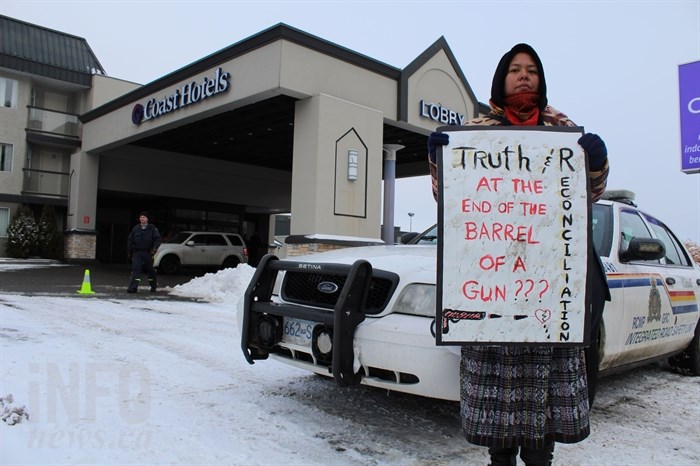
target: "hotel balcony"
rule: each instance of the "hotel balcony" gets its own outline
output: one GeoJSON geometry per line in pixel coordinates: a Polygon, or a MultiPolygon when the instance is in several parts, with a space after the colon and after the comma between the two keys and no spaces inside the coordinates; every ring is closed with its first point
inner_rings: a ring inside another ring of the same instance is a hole
{"type": "Polygon", "coordinates": [[[24,170],[22,195],[29,196],[48,197],[58,199],[67,199],[69,194],[69,173],[63,172],[45,170],[29,169],[25,168],[24,170]]]}
{"type": "Polygon", "coordinates": [[[30,168],[23,168],[22,196],[32,198],[51,198],[66,202],[69,195],[69,173],[65,171],[68,167],[68,159],[81,145],[78,115],[74,114],[31,106],[28,106],[28,120],[26,130],[26,140],[30,143],[31,151],[31,159],[30,168]]]}
{"type": "Polygon", "coordinates": [[[60,137],[66,137],[75,139],[79,139],[78,130],[78,115],[29,106],[28,130],[39,132],[60,137]]]}

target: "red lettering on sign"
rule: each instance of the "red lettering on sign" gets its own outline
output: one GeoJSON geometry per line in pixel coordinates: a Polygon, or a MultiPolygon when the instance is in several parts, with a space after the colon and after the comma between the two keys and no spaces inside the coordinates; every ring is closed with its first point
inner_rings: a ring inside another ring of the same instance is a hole
{"type": "Polygon", "coordinates": [[[522,213],[524,216],[531,215],[546,215],[547,209],[546,210],[547,204],[542,203],[519,202],[522,207],[522,213]]]}
{"type": "Polygon", "coordinates": [[[522,258],[521,257],[517,257],[515,264],[513,268],[513,272],[516,272],[520,267],[524,273],[526,271],[526,267],[524,262],[522,258]]]}
{"type": "Polygon", "coordinates": [[[533,226],[494,223],[490,224],[471,222],[465,222],[465,240],[475,240],[510,241],[525,242],[528,244],[539,244],[539,241],[535,240],[534,235],[534,230],[533,226]]]}
{"type": "Polygon", "coordinates": [[[511,180],[513,185],[513,189],[515,193],[528,193],[542,194],[544,191],[542,180],[528,180],[515,178],[511,180]]]}
{"type": "Polygon", "coordinates": [[[466,299],[471,300],[479,300],[483,302],[500,301],[506,302],[507,290],[505,285],[496,285],[492,287],[484,285],[480,285],[478,281],[470,280],[464,283],[462,287],[462,291],[466,299]]]}
{"type": "Polygon", "coordinates": [[[490,202],[485,200],[476,202],[468,198],[462,200],[462,212],[467,213],[473,212],[476,213],[488,213],[492,211],[492,206],[490,202]]]}
{"type": "Polygon", "coordinates": [[[479,181],[476,190],[479,191],[482,189],[485,189],[489,191],[493,190],[494,192],[498,192],[498,183],[504,179],[502,178],[492,178],[482,177],[479,181]],[[490,183],[488,182],[492,182],[492,188],[490,183]]]}

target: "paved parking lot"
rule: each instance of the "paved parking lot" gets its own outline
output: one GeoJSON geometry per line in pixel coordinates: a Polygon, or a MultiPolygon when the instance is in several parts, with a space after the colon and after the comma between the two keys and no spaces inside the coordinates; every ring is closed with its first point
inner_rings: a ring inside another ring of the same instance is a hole
{"type": "Polygon", "coordinates": [[[15,261],[11,269],[5,270],[0,269],[0,292],[5,293],[60,296],[76,296],[81,288],[85,277],[85,271],[89,269],[90,283],[90,288],[98,296],[107,296],[128,299],[175,299],[180,300],[185,298],[170,295],[165,288],[185,283],[196,277],[202,275],[207,272],[198,270],[185,272],[175,275],[158,275],[158,282],[159,290],[155,293],[150,293],[146,274],[142,274],[142,285],[137,294],[130,294],[126,292],[130,277],[130,264],[96,264],[84,265],[44,261],[35,262],[29,261],[15,261]]]}

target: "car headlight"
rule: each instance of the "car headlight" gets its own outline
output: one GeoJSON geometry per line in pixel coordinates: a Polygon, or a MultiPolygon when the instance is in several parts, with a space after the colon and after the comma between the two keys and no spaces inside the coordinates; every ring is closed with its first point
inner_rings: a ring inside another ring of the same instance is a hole
{"type": "Polygon", "coordinates": [[[406,286],[402,291],[394,306],[394,312],[419,316],[430,317],[434,317],[436,306],[436,285],[417,283],[406,286]]]}

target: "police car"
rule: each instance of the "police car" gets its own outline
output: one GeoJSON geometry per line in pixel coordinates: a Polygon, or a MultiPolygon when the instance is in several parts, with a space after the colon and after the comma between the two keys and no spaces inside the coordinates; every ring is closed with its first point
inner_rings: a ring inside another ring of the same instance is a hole
{"type": "MultiPolygon", "coordinates": [[[[359,384],[446,400],[459,400],[459,352],[456,346],[437,346],[434,331],[436,288],[437,226],[411,239],[409,244],[351,248],[280,260],[274,255],[266,255],[259,265],[238,310],[238,322],[244,356],[251,363],[268,358],[334,378],[340,386],[359,384]]],[[[667,359],[672,366],[687,374],[700,375],[700,328],[698,324],[700,297],[700,269],[681,242],[661,221],[637,208],[633,193],[626,191],[609,191],[592,208],[593,240],[607,274],[612,300],[606,304],[600,330],[599,361],[587,361],[597,365],[601,374],[667,359]]]]}

